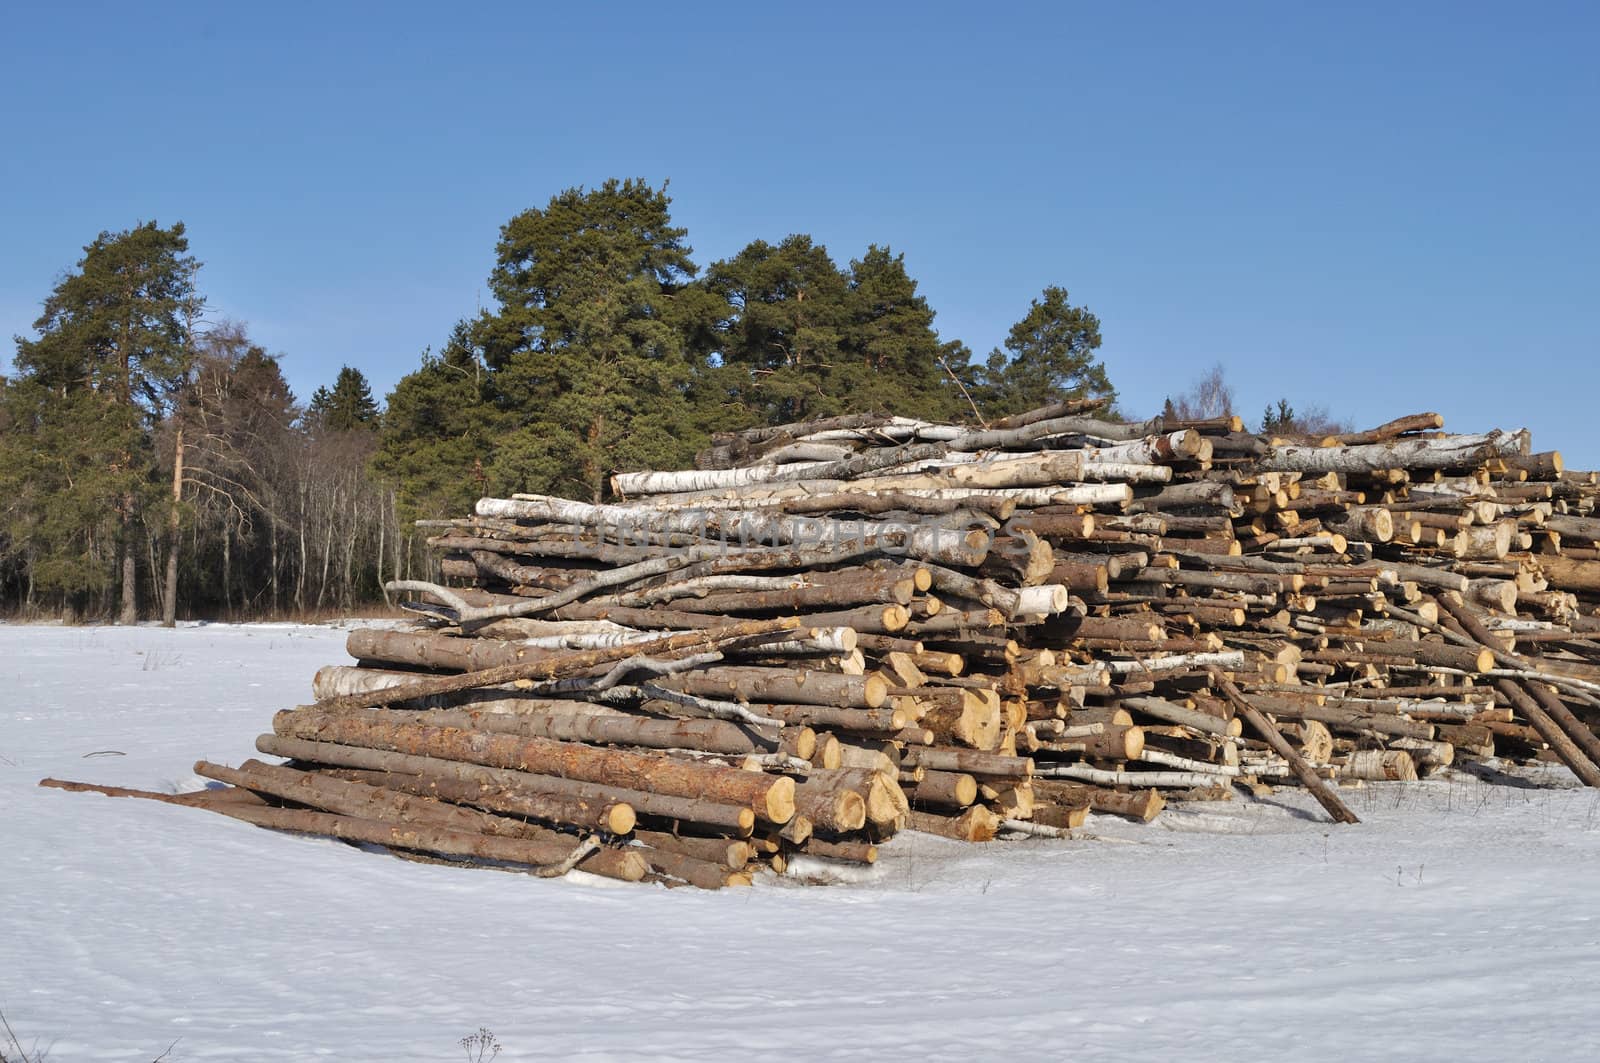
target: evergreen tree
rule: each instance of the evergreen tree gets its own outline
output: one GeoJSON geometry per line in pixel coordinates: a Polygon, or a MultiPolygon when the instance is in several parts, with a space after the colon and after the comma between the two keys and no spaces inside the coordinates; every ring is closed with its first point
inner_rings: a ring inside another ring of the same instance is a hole
{"type": "Polygon", "coordinates": [[[1299,430],[1295,411],[1287,398],[1279,398],[1274,406],[1271,402],[1265,407],[1260,428],[1261,433],[1268,434],[1293,432],[1299,430]]]}
{"type": "Polygon", "coordinates": [[[339,432],[376,428],[380,410],[372,395],[369,383],[360,371],[350,366],[342,366],[331,390],[325,386],[318,386],[307,409],[312,423],[325,430],[339,432]]]}
{"type": "Polygon", "coordinates": [[[846,349],[860,364],[859,385],[850,391],[856,409],[885,411],[932,420],[949,420],[968,412],[952,377],[966,362],[965,349],[958,344],[942,345],[933,325],[935,315],[904,267],[904,255],[895,255],[887,248],[871,245],[864,256],[850,265],[850,320],[845,333],[846,349]]]}
{"type": "Polygon", "coordinates": [[[472,325],[459,321],[439,354],[425,351],[420,368],[402,378],[388,398],[374,469],[394,486],[403,525],[420,518],[454,517],[470,511],[475,500],[483,494],[498,414],[493,402],[489,373],[472,342],[472,325]]]}
{"type": "Polygon", "coordinates": [[[492,489],[546,492],[600,500],[612,472],[630,468],[669,467],[689,460],[702,434],[690,416],[691,363],[674,301],[696,272],[683,229],[671,225],[669,196],[640,180],[612,180],[594,190],[570,189],[552,198],[545,208],[525,211],[503,226],[490,286],[501,307],[475,324],[474,336],[494,374],[495,399],[505,416],[504,431],[489,471],[492,489]]]}
{"type": "Polygon", "coordinates": [[[46,299],[34,339],[16,338],[17,389],[9,396],[22,465],[11,470],[33,486],[39,520],[28,541],[40,562],[34,578],[41,585],[68,593],[102,587],[109,582],[108,562],[116,556],[121,590],[120,620],[132,623],[137,617],[136,578],[143,510],[158,494],[150,432],[185,383],[193,353],[192,332],[204,305],[193,283],[200,264],[190,255],[182,222],[165,229],[151,221],[119,233],[104,232],[84,248],[84,257],[46,299]]]}
{"type": "Polygon", "coordinates": [[[1114,402],[1116,393],[1101,362],[1094,360],[1093,353],[1101,344],[1099,320],[1085,308],[1070,305],[1067,290],[1054,286],[1044,289],[1042,300],[1033,299],[1028,314],[1011,329],[1004,346],[1010,357],[998,349],[991,353],[982,375],[979,402],[987,416],[999,418],[1059,400],[1082,398],[1105,398],[1114,402]]]}
{"type": "Polygon", "coordinates": [[[838,269],[825,248],[804,235],[792,235],[776,246],[757,239],[733,258],[711,266],[705,283],[725,304],[719,358],[725,387],[749,412],[750,423],[775,424],[837,414],[852,408],[853,390],[847,380],[858,384],[864,374],[852,372],[841,351],[851,315],[849,278],[838,269]]]}
{"type": "Polygon", "coordinates": [[[5,388],[4,405],[9,428],[0,438],[0,531],[12,560],[25,573],[25,600],[32,603],[37,595],[48,595],[75,612],[96,611],[116,587],[121,526],[118,514],[130,489],[143,490],[147,482],[128,473],[130,446],[142,462],[149,454],[130,410],[87,388],[52,389],[26,374],[5,388]]]}
{"type": "Polygon", "coordinates": [[[715,367],[710,374],[726,396],[747,408],[747,423],[777,424],[853,412],[888,412],[930,418],[960,417],[966,405],[944,362],[952,360],[955,373],[968,361],[964,346],[942,343],[933,327],[934,313],[905,269],[903,256],[875,244],[845,272],[807,235],[797,233],[775,246],[757,239],[733,258],[710,267],[704,286],[722,302],[715,367]]]}

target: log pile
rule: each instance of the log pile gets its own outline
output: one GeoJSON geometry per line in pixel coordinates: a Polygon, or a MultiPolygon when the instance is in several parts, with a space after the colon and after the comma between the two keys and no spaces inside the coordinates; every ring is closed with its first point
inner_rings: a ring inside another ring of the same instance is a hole
{"type": "Polygon", "coordinates": [[[1246,435],[1237,420],[1107,422],[1083,402],[1061,403],[979,428],[861,415],[719,436],[691,470],[619,473],[608,506],[533,495],[481,499],[472,517],[427,523],[443,579],[389,584],[420,619],[412,630],[356,629],[347,646],[358,667],[325,667],[314,679],[315,704],[279,714],[257,748],[290,764],[196,765],[198,773],[233,787],[189,802],[265,825],[355,839],[416,855],[716,887],[801,867],[796,858],[872,862],[878,845],[907,827],[974,842],[1006,832],[1069,837],[1092,813],[1149,821],[1169,802],[1225,799],[1304,785],[1336,821],[1356,822],[1338,791],[1370,781],[1404,781],[1491,758],[1561,761],[1587,786],[1600,784],[1600,521],[1596,474],[1565,472],[1558,454],[1532,452],[1527,432],[1447,435],[1437,414],[1409,415],[1370,431],[1316,440],[1246,435]]]}

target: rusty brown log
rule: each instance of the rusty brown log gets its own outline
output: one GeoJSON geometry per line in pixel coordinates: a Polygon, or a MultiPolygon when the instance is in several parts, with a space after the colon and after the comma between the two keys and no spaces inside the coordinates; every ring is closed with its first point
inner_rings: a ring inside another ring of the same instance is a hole
{"type": "Polygon", "coordinates": [[[294,709],[276,714],[273,728],[279,736],[380,749],[502,768],[748,807],[768,821],[782,824],[794,814],[794,783],[791,779],[673,758],[543,739],[382,721],[353,715],[294,709]]]}
{"type": "Polygon", "coordinates": [[[470,802],[494,811],[548,820],[580,827],[596,827],[617,832],[634,812],[662,820],[681,821],[742,836],[750,835],[756,820],[751,808],[603,785],[384,750],[264,735],[256,741],[258,751],[303,762],[391,776],[397,780],[415,779],[419,787],[437,788],[442,799],[457,800],[450,793],[476,794],[470,802]]]}

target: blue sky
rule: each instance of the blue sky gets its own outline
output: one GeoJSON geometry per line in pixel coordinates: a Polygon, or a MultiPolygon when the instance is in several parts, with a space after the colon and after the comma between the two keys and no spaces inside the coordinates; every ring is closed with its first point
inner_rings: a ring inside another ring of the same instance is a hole
{"type": "Polygon", "coordinates": [[[384,393],[482,299],[499,225],[564,188],[623,175],[670,181],[675,214],[703,266],[751,241],[807,231],[844,263],[874,241],[904,252],[943,334],[986,354],[1047,284],[1061,284],[1102,318],[1106,364],[1131,413],[1149,414],[1220,360],[1249,418],[1279,394],[1364,424],[1435,408],[1459,431],[1526,425],[1575,465],[1600,465],[1600,4],[1076,4],[506,5],[38,5],[8,10],[0,37],[0,194],[6,237],[0,261],[0,333],[27,332],[49,287],[96,233],[148,219],[186,221],[214,315],[240,319],[275,353],[301,397],[351,363],[384,393]]]}

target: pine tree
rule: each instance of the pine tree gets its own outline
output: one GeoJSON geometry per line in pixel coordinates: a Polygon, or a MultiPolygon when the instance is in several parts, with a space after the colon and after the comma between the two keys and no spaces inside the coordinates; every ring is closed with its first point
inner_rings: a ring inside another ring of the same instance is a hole
{"type": "Polygon", "coordinates": [[[416,519],[451,517],[468,512],[485,487],[484,478],[499,417],[492,400],[490,375],[472,341],[472,323],[458,322],[440,353],[424,352],[421,367],[401,379],[389,397],[373,468],[396,489],[401,521],[406,524],[416,519]]]}
{"type": "Polygon", "coordinates": [[[21,468],[12,468],[32,484],[39,520],[27,542],[39,560],[34,579],[42,586],[71,594],[101,588],[112,579],[107,567],[115,557],[121,589],[120,619],[127,624],[137,619],[136,579],[143,511],[159,494],[150,432],[184,386],[193,352],[193,328],[205,305],[194,284],[199,264],[190,254],[182,222],[165,229],[151,221],[119,233],[103,232],[87,247],[75,270],[57,284],[34,326],[37,339],[17,338],[15,391],[8,397],[22,442],[21,468]]]}
{"type": "Polygon", "coordinates": [[[1099,320],[1085,308],[1072,306],[1066,289],[1052,286],[1044,289],[1043,298],[1033,300],[1028,313],[1011,330],[1003,346],[1010,356],[997,349],[990,354],[982,378],[980,405],[988,417],[1005,416],[1062,399],[1104,398],[1114,402],[1116,393],[1101,362],[1094,360],[1093,353],[1101,344],[1099,320]]]}
{"type": "Polygon", "coordinates": [[[491,489],[545,492],[601,500],[611,473],[625,469],[675,466],[691,457],[703,434],[691,418],[691,367],[685,336],[672,303],[696,272],[683,229],[671,225],[669,196],[641,180],[612,180],[594,190],[570,189],[552,198],[545,208],[525,211],[503,226],[490,286],[501,307],[475,324],[474,337],[494,374],[495,399],[506,419],[489,472],[491,489]]]}
{"type": "Polygon", "coordinates": [[[323,430],[341,432],[376,428],[379,417],[379,408],[372,395],[369,383],[359,370],[346,365],[341,368],[331,390],[325,386],[319,386],[314,393],[307,411],[312,423],[323,430]]]}
{"type": "Polygon", "coordinates": [[[837,414],[852,408],[853,388],[865,376],[844,358],[843,346],[851,315],[849,281],[822,246],[804,234],[790,236],[777,246],[756,239],[733,258],[711,266],[705,285],[724,302],[719,358],[727,391],[748,409],[751,423],[775,424],[837,414]]]}
{"type": "Polygon", "coordinates": [[[965,415],[964,403],[952,377],[958,366],[966,363],[965,355],[955,353],[959,345],[942,345],[933,325],[935,315],[905,269],[904,256],[873,244],[864,256],[850,264],[850,320],[845,332],[846,348],[861,367],[859,384],[850,391],[852,405],[861,410],[881,410],[932,420],[947,420],[965,415]],[[953,358],[956,363],[947,373],[944,365],[953,358]]]}
{"type": "Polygon", "coordinates": [[[954,378],[967,366],[968,354],[960,343],[942,343],[933,327],[934,314],[905,268],[904,257],[876,244],[841,271],[824,248],[802,233],[775,245],[755,240],[735,257],[711,266],[703,286],[722,303],[716,348],[717,367],[710,373],[728,399],[747,408],[747,423],[776,424],[854,412],[888,412],[930,418],[962,417],[967,407],[954,378]]]}

